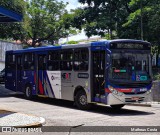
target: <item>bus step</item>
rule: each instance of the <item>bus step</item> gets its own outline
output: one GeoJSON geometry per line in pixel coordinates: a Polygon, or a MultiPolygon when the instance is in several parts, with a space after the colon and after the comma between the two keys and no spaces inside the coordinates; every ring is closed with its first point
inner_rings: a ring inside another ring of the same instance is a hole
{"type": "Polygon", "coordinates": [[[48,98],[48,96],[42,95],[38,95],[38,97],[47,98],[48,98]]]}

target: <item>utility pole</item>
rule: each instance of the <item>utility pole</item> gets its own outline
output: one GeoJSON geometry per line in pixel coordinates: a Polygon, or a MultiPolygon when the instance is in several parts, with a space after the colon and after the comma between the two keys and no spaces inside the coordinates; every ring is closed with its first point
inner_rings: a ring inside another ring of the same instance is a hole
{"type": "Polygon", "coordinates": [[[140,4],[141,16],[141,40],[143,40],[143,13],[142,0],[140,0],[140,4]]]}

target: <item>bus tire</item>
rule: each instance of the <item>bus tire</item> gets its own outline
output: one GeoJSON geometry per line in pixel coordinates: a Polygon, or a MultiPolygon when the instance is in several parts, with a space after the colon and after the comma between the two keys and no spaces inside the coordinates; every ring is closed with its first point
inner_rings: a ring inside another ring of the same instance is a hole
{"type": "Polygon", "coordinates": [[[25,93],[23,94],[25,94],[25,98],[28,99],[32,99],[32,90],[30,85],[26,85],[25,89],[25,93]]]}
{"type": "Polygon", "coordinates": [[[84,110],[90,109],[91,105],[87,102],[87,96],[85,92],[81,90],[77,92],[75,98],[75,103],[76,105],[79,109],[84,110]]]}
{"type": "Polygon", "coordinates": [[[123,106],[124,108],[125,104],[121,104],[117,105],[110,105],[113,109],[118,110],[120,110],[123,106]]]}

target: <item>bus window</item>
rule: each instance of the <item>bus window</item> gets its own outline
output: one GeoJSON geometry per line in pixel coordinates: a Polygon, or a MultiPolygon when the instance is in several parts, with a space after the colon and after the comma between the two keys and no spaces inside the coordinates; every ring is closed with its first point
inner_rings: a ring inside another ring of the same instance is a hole
{"type": "Polygon", "coordinates": [[[79,71],[87,71],[88,70],[88,66],[89,52],[87,48],[84,48],[80,49],[75,49],[74,54],[74,70],[79,71]]]}
{"type": "Polygon", "coordinates": [[[16,55],[10,54],[6,56],[6,69],[14,69],[15,67],[15,56],[16,55]]]}
{"type": "Polygon", "coordinates": [[[73,62],[72,63],[73,57],[73,51],[70,49],[69,51],[68,49],[61,52],[61,58],[60,56],[61,60],[61,65],[60,69],[63,70],[72,70],[73,62]]]}
{"type": "Polygon", "coordinates": [[[48,65],[47,69],[51,71],[53,70],[54,71],[60,70],[60,63],[59,65],[60,61],[60,55],[59,51],[50,51],[48,57],[48,65]]]}
{"type": "Polygon", "coordinates": [[[41,70],[46,70],[46,55],[39,55],[38,58],[38,69],[41,70]]]}
{"type": "Polygon", "coordinates": [[[23,59],[24,63],[24,65],[23,63],[24,67],[24,70],[34,70],[34,54],[32,53],[28,53],[24,54],[24,61],[23,59]]]}

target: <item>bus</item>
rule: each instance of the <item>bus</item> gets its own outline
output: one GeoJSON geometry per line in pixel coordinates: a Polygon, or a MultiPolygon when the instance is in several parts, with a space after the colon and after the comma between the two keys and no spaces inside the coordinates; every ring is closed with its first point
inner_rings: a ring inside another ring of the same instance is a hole
{"type": "Polygon", "coordinates": [[[46,97],[73,101],[79,109],[88,109],[91,105],[91,103],[110,105],[112,108],[119,109],[127,104],[145,102],[148,98],[151,92],[152,82],[151,57],[151,44],[148,42],[140,40],[122,39],[118,39],[114,40],[110,40],[87,43],[72,45],[50,46],[41,47],[12,51],[6,51],[5,71],[5,88],[18,92],[23,92],[26,98],[30,99],[34,96],[46,97]]]}

